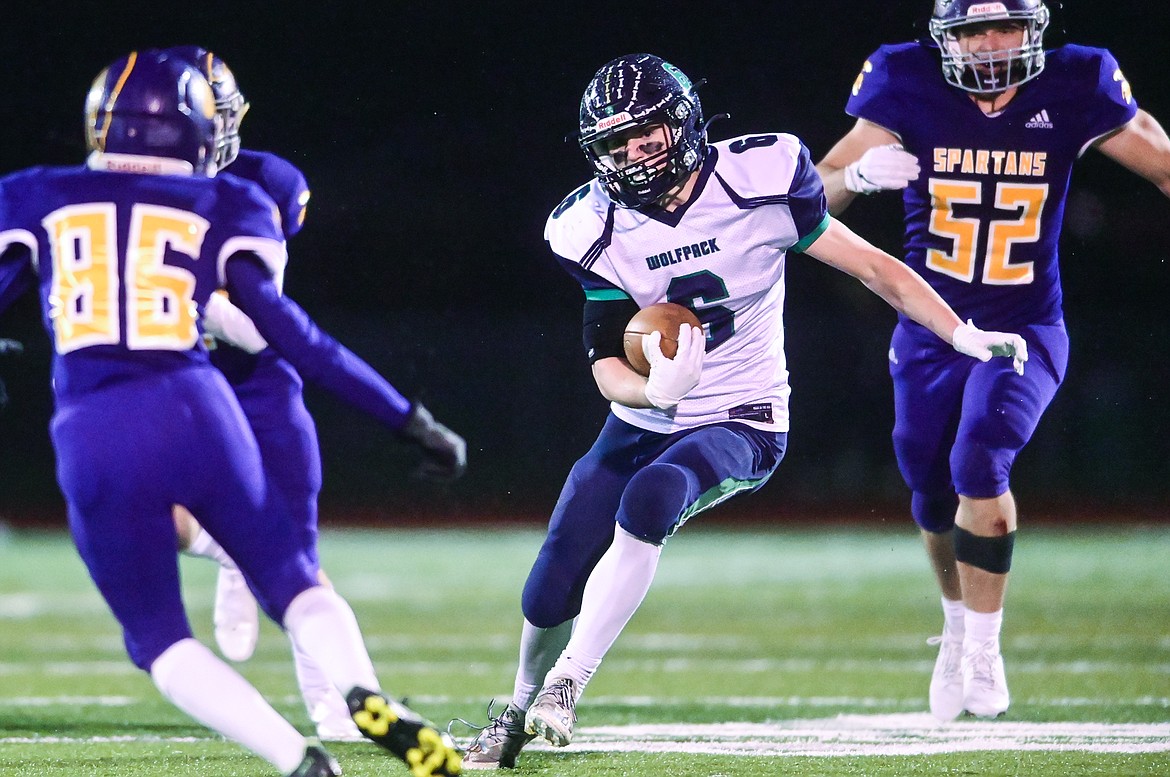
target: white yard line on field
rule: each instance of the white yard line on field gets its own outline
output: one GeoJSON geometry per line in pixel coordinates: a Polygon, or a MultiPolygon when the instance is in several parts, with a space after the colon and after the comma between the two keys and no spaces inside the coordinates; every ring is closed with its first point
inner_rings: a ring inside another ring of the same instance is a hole
{"type": "Polygon", "coordinates": [[[1032,723],[1001,721],[961,721],[940,725],[927,713],[886,715],[844,715],[830,718],[782,721],[777,723],[665,724],[589,727],[580,730],[568,750],[706,753],[752,756],[843,756],[910,755],[989,750],[1069,750],[1099,752],[1141,753],[1170,751],[1170,724],[1032,723]]]}
{"type": "MultiPolygon", "coordinates": [[[[581,728],[565,752],[666,752],[760,757],[914,755],[977,751],[1026,750],[1039,751],[1080,751],[1104,753],[1157,753],[1170,751],[1170,724],[1032,723],[1001,721],[961,721],[940,725],[926,713],[884,715],[848,715],[819,719],[798,719],[773,723],[663,724],[587,727],[581,728]]],[[[210,737],[180,737],[120,736],[85,738],[55,737],[24,737],[0,738],[0,744],[84,744],[117,742],[168,743],[210,741],[210,737]]],[[[547,749],[546,745],[534,743],[533,749],[547,749]]]]}

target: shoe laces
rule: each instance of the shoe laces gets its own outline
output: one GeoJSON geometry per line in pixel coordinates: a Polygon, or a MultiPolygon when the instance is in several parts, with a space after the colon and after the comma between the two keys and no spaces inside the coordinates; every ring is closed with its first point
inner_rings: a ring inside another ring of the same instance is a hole
{"type": "Polygon", "coordinates": [[[971,670],[972,681],[988,686],[995,686],[995,659],[998,654],[994,640],[980,644],[965,655],[971,670]]]}
{"type": "Polygon", "coordinates": [[[962,638],[955,638],[945,634],[927,638],[927,645],[940,647],[940,653],[948,672],[958,672],[961,666],[962,646],[962,638]]]}
{"type": "Polygon", "coordinates": [[[492,715],[497,701],[493,697],[487,705],[487,713],[488,722],[482,726],[477,725],[465,719],[457,717],[450,720],[447,726],[447,732],[454,740],[455,736],[451,730],[454,723],[460,723],[480,733],[471,742],[481,739],[492,743],[505,740],[508,736],[523,733],[523,719],[517,720],[517,716],[511,712],[512,708],[507,704],[499,715],[492,715]]]}
{"type": "Polygon", "coordinates": [[[574,680],[568,678],[560,678],[549,685],[541,694],[541,696],[550,696],[558,706],[567,711],[573,712],[575,704],[574,680]]]}

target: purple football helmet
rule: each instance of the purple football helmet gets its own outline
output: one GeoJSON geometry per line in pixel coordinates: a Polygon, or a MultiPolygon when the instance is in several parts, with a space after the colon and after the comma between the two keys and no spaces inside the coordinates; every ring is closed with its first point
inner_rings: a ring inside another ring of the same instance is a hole
{"type": "Polygon", "coordinates": [[[87,97],[85,111],[87,146],[92,151],[180,160],[190,163],[193,173],[210,176],[216,172],[216,141],[221,123],[210,84],[200,73],[181,59],[158,50],[146,50],[121,57],[106,68],[95,78],[87,97]]]}
{"type": "Polygon", "coordinates": [[[690,80],[676,67],[656,56],[648,54],[632,54],[615,59],[603,66],[589,83],[580,103],[579,143],[594,170],[595,175],[613,201],[620,206],[635,208],[656,202],[698,168],[706,153],[706,127],[703,123],[701,103],[690,80]],[[661,123],[667,128],[670,143],[663,151],[645,159],[616,169],[607,159],[606,139],[633,128],[661,123]]]}
{"type": "Polygon", "coordinates": [[[199,46],[189,45],[168,48],[165,52],[179,57],[197,69],[210,82],[215,98],[216,108],[222,118],[222,133],[217,142],[218,167],[222,170],[237,158],[241,143],[239,129],[249,105],[239,88],[234,74],[223,60],[215,54],[199,46]]]}
{"type": "Polygon", "coordinates": [[[1045,66],[1043,35],[1049,21],[1049,11],[1041,0],[936,0],[929,31],[942,52],[942,65],[945,78],[951,84],[966,91],[979,94],[994,94],[1024,83],[1038,76],[1045,66]],[[1018,48],[979,53],[964,53],[959,46],[958,35],[964,26],[990,22],[1013,22],[1021,25],[1024,33],[1022,45],[1018,48]]]}

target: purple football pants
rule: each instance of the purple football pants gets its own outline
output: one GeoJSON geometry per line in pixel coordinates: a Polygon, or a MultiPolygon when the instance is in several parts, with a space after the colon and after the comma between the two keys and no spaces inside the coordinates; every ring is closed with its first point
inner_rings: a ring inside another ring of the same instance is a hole
{"type": "Polygon", "coordinates": [[[126,648],[134,664],[145,670],[171,645],[192,635],[182,602],[172,504],[185,505],[237,563],[248,578],[263,610],[279,623],[291,599],[317,582],[317,565],[296,533],[289,531],[284,511],[270,509],[258,445],[223,375],[207,364],[121,381],[77,399],[59,400],[51,425],[60,486],[67,502],[69,523],[78,551],[96,584],[123,629],[126,648]]]}
{"type": "Polygon", "coordinates": [[[913,493],[912,510],[916,523],[930,532],[945,532],[954,526],[956,494],[976,498],[994,498],[1008,491],[1010,471],[1017,455],[1031,437],[1041,417],[1064,378],[1068,359],[1068,337],[1063,323],[1022,327],[1018,332],[1027,341],[1029,356],[1022,377],[1014,372],[1011,358],[993,358],[986,363],[963,355],[918,324],[900,322],[893,332],[890,355],[890,372],[893,379],[895,406],[894,449],[902,476],[913,493]]]}

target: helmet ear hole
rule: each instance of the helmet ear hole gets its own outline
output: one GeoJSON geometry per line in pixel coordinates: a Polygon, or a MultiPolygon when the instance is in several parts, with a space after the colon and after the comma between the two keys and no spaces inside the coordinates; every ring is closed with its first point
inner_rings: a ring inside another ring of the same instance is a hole
{"type": "Polygon", "coordinates": [[[706,139],[701,104],[692,82],[676,67],[656,56],[648,54],[631,54],[612,60],[596,73],[584,92],[580,107],[578,143],[592,167],[595,176],[615,203],[623,207],[640,207],[658,202],[699,167],[706,153],[706,139]],[[606,140],[639,127],[648,127],[655,124],[665,125],[670,142],[663,157],[615,168],[607,161],[606,140]]]}

